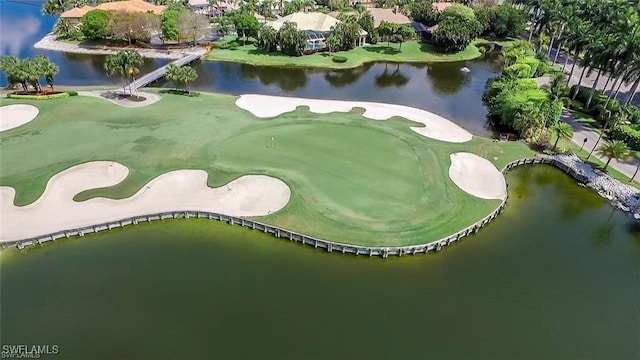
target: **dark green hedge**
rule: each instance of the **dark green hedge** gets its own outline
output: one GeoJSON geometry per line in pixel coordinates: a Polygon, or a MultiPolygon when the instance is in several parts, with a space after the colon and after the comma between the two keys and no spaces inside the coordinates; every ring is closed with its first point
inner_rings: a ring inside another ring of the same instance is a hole
{"type": "Polygon", "coordinates": [[[622,125],[611,130],[609,134],[611,138],[625,142],[632,150],[640,151],[640,131],[636,128],[630,125],[622,125]]]}
{"type": "Polygon", "coordinates": [[[332,57],[332,61],[338,63],[344,63],[348,60],[347,57],[338,55],[332,57]]]}

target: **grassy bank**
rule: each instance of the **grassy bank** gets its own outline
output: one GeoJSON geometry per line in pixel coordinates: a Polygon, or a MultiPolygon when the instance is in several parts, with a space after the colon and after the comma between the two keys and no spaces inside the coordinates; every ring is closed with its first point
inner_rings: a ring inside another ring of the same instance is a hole
{"type": "MultiPolygon", "coordinates": [[[[256,118],[235,106],[233,96],[204,93],[196,98],[165,94],[162,100],[151,106],[134,109],[125,109],[102,100],[83,96],[51,101],[19,101],[32,104],[40,109],[40,115],[31,123],[0,134],[0,185],[16,187],[16,204],[25,205],[37,199],[52,176],[73,165],[94,160],[113,160],[128,166],[132,172],[124,182],[114,187],[86,191],[75,197],[79,201],[98,196],[121,198],[131,196],[157,175],[178,169],[203,169],[209,173],[209,186],[220,186],[244,174],[266,174],[282,179],[292,190],[291,202],[282,210],[260,220],[318,237],[357,244],[390,246],[423,243],[448,235],[473,223],[493,210],[500,201],[479,199],[462,192],[448,177],[450,153],[463,151],[475,153],[490,160],[500,169],[507,162],[533,154],[526,146],[518,143],[501,143],[477,137],[465,144],[446,143],[422,137],[408,128],[413,124],[406,120],[372,121],[355,113],[312,114],[303,108],[268,120],[256,118]]],[[[2,99],[0,105],[19,102],[2,99]]]]}
{"type": "MultiPolygon", "coordinates": [[[[386,43],[379,43],[375,45],[370,45],[336,53],[347,58],[346,63],[337,63],[332,61],[333,55],[326,52],[312,54],[298,57],[286,55],[278,52],[268,53],[256,48],[253,44],[244,45],[240,42],[238,47],[231,49],[214,48],[207,56],[207,60],[233,62],[269,66],[329,68],[337,69],[358,67],[367,62],[383,61],[394,62],[435,62],[468,60],[480,57],[482,54],[474,42],[464,50],[454,54],[439,54],[434,45],[415,41],[409,41],[402,44],[401,52],[399,44],[391,43],[389,48],[386,43]]],[[[228,41],[236,41],[234,38],[228,41]]]]}

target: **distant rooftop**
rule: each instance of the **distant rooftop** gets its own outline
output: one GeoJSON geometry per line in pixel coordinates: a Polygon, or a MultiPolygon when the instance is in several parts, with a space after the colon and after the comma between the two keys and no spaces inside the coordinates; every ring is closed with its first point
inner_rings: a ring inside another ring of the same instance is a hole
{"type": "Polygon", "coordinates": [[[455,4],[456,3],[450,2],[435,2],[431,5],[439,12],[441,12],[443,11],[449,7],[455,4]]]}

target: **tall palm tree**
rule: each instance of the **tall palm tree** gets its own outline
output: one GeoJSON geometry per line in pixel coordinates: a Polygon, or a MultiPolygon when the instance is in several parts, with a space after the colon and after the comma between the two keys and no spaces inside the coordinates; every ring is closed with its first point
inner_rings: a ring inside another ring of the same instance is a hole
{"type": "MultiPolygon", "coordinates": [[[[125,79],[131,77],[133,81],[136,96],[138,96],[137,87],[134,80],[139,72],[138,66],[144,62],[141,56],[138,52],[130,50],[125,51],[121,51],[116,54],[108,55],[105,60],[104,68],[108,76],[117,75],[121,77],[123,84],[123,91],[126,95],[126,88],[125,79]]],[[[129,94],[132,94],[130,83],[129,84],[129,94]]]]}
{"type": "Polygon", "coordinates": [[[617,140],[613,140],[609,142],[601,145],[598,149],[598,153],[608,158],[608,159],[603,170],[606,171],[612,159],[621,160],[625,160],[630,158],[631,153],[629,148],[624,142],[617,140]]]}
{"type": "Polygon", "coordinates": [[[573,128],[568,123],[562,122],[557,122],[556,124],[552,125],[549,129],[556,137],[552,150],[556,150],[557,145],[560,139],[567,139],[573,137],[573,128]]]}

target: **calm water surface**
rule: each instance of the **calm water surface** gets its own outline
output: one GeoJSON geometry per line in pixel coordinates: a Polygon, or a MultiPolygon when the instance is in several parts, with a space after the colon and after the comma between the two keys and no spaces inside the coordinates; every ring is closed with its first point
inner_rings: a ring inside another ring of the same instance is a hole
{"type": "Polygon", "coordinates": [[[502,217],[475,235],[439,253],[386,259],[330,254],[245,229],[205,220],[179,220],[145,225],[67,241],[20,254],[3,255],[1,269],[2,343],[58,343],[65,358],[113,359],[118,358],[328,359],[481,358],[588,358],[631,359],[640,357],[640,227],[626,215],[611,207],[553,167],[541,166],[516,170],[509,175],[511,201],[502,217]]]}
{"type": "MultiPolygon", "coordinates": [[[[597,358],[620,359],[640,358],[640,230],[637,223],[552,167],[540,166],[515,170],[508,175],[511,199],[505,214],[476,235],[437,254],[383,260],[325,253],[236,227],[203,220],[167,221],[52,244],[22,254],[12,250],[0,256],[0,344],[59,344],[62,359],[302,358],[332,359],[337,358],[597,358]]],[[[370,64],[359,69],[342,71],[265,68],[239,64],[203,63],[196,65],[200,76],[194,88],[235,94],[254,93],[391,102],[419,107],[449,117],[478,135],[489,135],[484,119],[486,112],[479,99],[486,79],[494,72],[491,57],[470,62],[422,65],[370,64]],[[467,74],[458,71],[463,65],[473,70],[467,74]]],[[[0,0],[0,53],[27,57],[44,52],[62,68],[57,82],[76,86],[119,82],[106,78],[102,70],[103,57],[72,55],[34,50],[31,46],[52,28],[54,18],[40,16],[40,1],[15,2],[0,0]]],[[[145,62],[143,73],[166,62],[162,60],[145,62]]]]}

